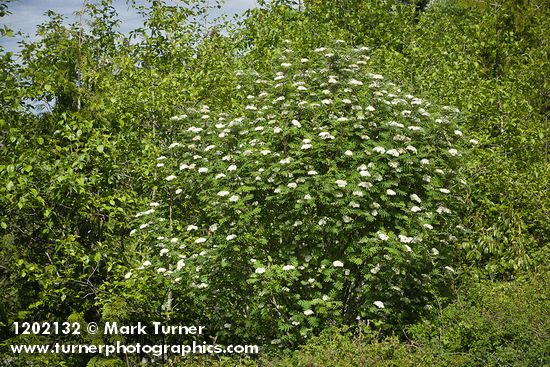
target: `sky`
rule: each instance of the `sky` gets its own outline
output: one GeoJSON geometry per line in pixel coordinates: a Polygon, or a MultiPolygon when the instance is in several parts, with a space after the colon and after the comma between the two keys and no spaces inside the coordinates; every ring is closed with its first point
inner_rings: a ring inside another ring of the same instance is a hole
{"type": "MultiPolygon", "coordinates": [[[[0,18],[0,27],[7,26],[15,32],[20,31],[29,35],[33,35],[37,25],[45,21],[47,18],[44,14],[48,9],[64,15],[68,18],[68,24],[76,19],[74,13],[82,8],[83,0],[12,0],[8,5],[8,9],[11,14],[3,18],[0,18]]],[[[141,21],[140,17],[131,10],[126,4],[126,0],[113,0],[113,4],[116,9],[121,20],[121,32],[127,32],[140,26],[141,21]]],[[[257,6],[257,0],[225,0],[221,13],[229,15],[239,14],[248,9],[257,6]]],[[[16,52],[18,47],[17,43],[22,37],[14,36],[16,37],[4,37],[0,38],[0,45],[7,51],[16,52]]],[[[215,0],[211,0],[210,3],[215,3],[215,0]]]]}

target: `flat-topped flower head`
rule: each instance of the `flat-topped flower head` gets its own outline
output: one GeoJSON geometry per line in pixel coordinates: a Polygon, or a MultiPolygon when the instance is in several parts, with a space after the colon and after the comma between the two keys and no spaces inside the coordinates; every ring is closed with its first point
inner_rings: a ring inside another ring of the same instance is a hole
{"type": "Polygon", "coordinates": [[[389,238],[390,237],[386,234],[382,232],[378,232],[377,234],[380,240],[385,241],[387,241],[389,238]]]}
{"type": "Polygon", "coordinates": [[[343,180],[336,180],[335,182],[337,186],[342,188],[347,186],[347,181],[343,180]]]}

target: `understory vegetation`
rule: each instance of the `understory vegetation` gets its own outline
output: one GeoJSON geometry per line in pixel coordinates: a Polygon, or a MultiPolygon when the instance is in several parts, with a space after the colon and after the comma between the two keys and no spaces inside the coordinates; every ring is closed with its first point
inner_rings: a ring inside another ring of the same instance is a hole
{"type": "MultiPolygon", "coordinates": [[[[258,1],[260,5],[231,20],[210,16],[218,4],[200,0],[127,2],[143,18],[143,26],[123,34],[112,1],[86,2],[73,20],[48,11],[49,20],[37,27],[36,37],[22,40],[17,55],[0,48],[0,366],[541,366],[550,364],[548,264],[550,233],[550,6],[544,0],[432,0],[258,1]],[[194,342],[216,344],[258,344],[258,355],[163,355],[12,354],[10,344],[178,344],[194,342]],[[52,322],[189,325],[205,325],[206,335],[14,335],[13,322],[52,322]]],[[[1,1],[0,16],[9,15],[9,2],[1,1]]],[[[4,26],[1,37],[11,37],[13,32],[4,26]]]]}

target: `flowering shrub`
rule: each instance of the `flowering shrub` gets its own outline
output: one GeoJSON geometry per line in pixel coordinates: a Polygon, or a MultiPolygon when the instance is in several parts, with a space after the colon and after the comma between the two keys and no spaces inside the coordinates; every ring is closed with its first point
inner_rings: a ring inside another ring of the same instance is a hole
{"type": "Polygon", "coordinates": [[[359,319],[386,328],[411,320],[430,305],[430,297],[440,280],[454,272],[447,262],[455,239],[452,225],[462,189],[458,173],[461,149],[457,143],[463,137],[453,121],[459,112],[451,107],[437,108],[422,99],[402,92],[397,86],[369,70],[368,47],[351,49],[339,40],[332,48],[318,48],[305,55],[296,55],[288,42],[270,76],[248,71],[236,72],[239,84],[235,93],[236,107],[229,110],[204,106],[189,108],[172,118],[176,139],[155,162],[158,170],[155,199],[151,207],[136,215],[138,223],[132,233],[143,249],[143,262],[125,276],[129,288],[155,280],[165,288],[164,308],[173,316],[206,325],[223,340],[252,339],[274,344],[294,342],[332,322],[351,324],[359,319]]]}

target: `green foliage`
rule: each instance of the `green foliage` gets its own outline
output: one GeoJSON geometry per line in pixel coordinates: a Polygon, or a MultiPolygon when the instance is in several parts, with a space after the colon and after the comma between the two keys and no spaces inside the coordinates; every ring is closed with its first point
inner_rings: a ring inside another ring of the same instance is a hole
{"type": "Polygon", "coordinates": [[[457,295],[457,301],[437,311],[432,317],[407,329],[408,340],[404,342],[395,337],[378,339],[369,328],[364,326],[354,333],[347,327],[329,327],[318,336],[310,338],[307,343],[294,352],[273,355],[265,354],[259,360],[198,358],[179,362],[176,366],[321,366],[442,366],[541,366],[549,364],[550,346],[548,335],[550,328],[546,310],[550,307],[545,275],[532,273],[530,278],[507,283],[471,280],[457,295]]]}
{"type": "Polygon", "coordinates": [[[504,365],[521,366],[541,366],[549,363],[550,347],[548,335],[550,327],[546,313],[549,306],[547,283],[548,272],[542,272],[538,274],[531,274],[527,277],[511,283],[495,283],[486,281],[477,283],[466,283],[464,290],[456,302],[445,308],[436,322],[418,324],[410,330],[419,344],[437,351],[444,351],[451,354],[463,354],[467,356],[468,366],[500,366],[504,365]]]}
{"type": "Polygon", "coordinates": [[[43,131],[36,129],[34,136],[20,133],[23,127],[10,129],[5,140],[9,155],[1,166],[0,213],[3,230],[0,251],[4,286],[9,290],[4,301],[8,315],[12,314],[2,328],[3,337],[12,333],[8,328],[12,321],[62,321],[73,312],[86,312],[91,319],[96,318],[94,307],[99,285],[111,276],[113,269],[125,262],[124,252],[132,250],[117,234],[126,231],[127,210],[136,200],[136,187],[120,169],[125,163],[124,151],[102,129],[95,127],[93,122],[63,115],[57,123],[43,119],[43,131]]]}
{"type": "MultiPolygon", "coordinates": [[[[523,284],[484,283],[458,295],[459,300],[445,308],[453,289],[469,273],[506,279],[544,272],[550,240],[549,87],[549,8],[546,0],[448,1],[392,1],[265,1],[233,23],[206,18],[212,3],[200,0],[181,1],[180,7],[166,1],[129,2],[146,22],[127,36],[118,30],[119,20],[111,0],[85,4],[71,25],[53,11],[37,31],[40,39],[25,42],[18,57],[0,50],[0,337],[4,354],[7,344],[32,340],[13,336],[10,325],[15,321],[156,321],[205,324],[218,341],[246,340],[268,345],[280,356],[283,346],[310,341],[307,347],[284,362],[293,365],[329,365],[337,360],[378,365],[541,365],[548,346],[539,340],[546,333],[529,325],[546,325],[540,316],[545,298],[525,306],[506,295],[510,291],[524,301],[545,293],[538,279],[523,284]],[[435,319],[410,329],[416,344],[404,344],[396,338],[372,338],[372,329],[390,336],[433,311],[442,313],[435,319]],[[368,336],[356,337],[357,317],[369,325],[368,336]],[[353,327],[335,334],[330,327],[335,324],[353,327]]],[[[37,365],[117,365],[121,360],[87,356],[34,355],[28,362],[37,365]]],[[[138,336],[64,340],[68,342],[144,342],[138,336]]],[[[8,353],[4,365],[26,365],[8,353]]],[[[0,1],[0,18],[8,13],[8,1],[0,1]]],[[[221,359],[220,364],[233,365],[235,359],[221,359]]],[[[3,27],[0,37],[14,33],[3,27]]],[[[254,365],[244,358],[237,363],[254,365]]]]}

